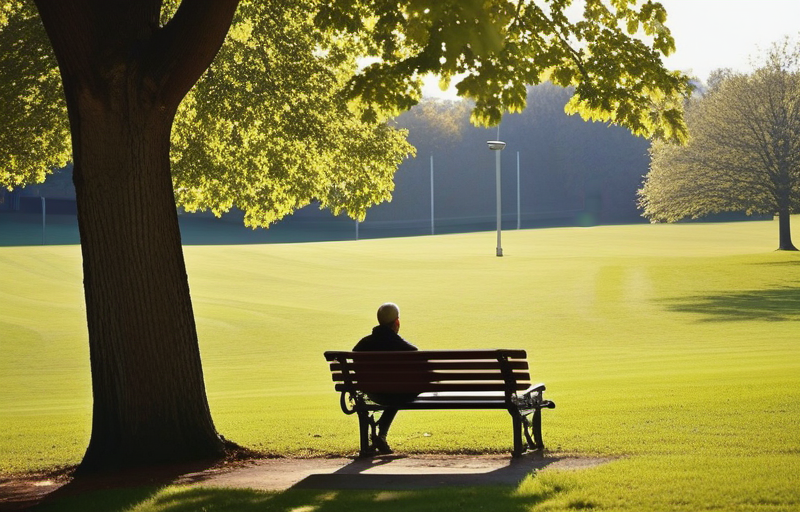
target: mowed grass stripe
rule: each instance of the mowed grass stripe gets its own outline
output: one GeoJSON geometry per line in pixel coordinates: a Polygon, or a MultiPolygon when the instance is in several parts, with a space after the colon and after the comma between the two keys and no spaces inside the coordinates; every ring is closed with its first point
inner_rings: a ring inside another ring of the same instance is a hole
{"type": "MultiPolygon", "coordinates": [[[[520,347],[529,351],[534,380],[545,382],[558,408],[544,413],[544,436],[550,448],[562,452],[622,457],[605,468],[533,479],[518,489],[530,502],[557,509],[581,505],[620,509],[663,509],[792,510],[800,503],[795,477],[800,473],[800,254],[771,251],[777,236],[776,222],[618,226],[511,231],[503,233],[505,258],[494,257],[494,233],[304,244],[185,247],[210,402],[219,431],[237,442],[268,452],[289,455],[347,454],[357,451],[356,419],[342,414],[321,353],[327,349],[348,349],[373,326],[375,306],[390,299],[402,306],[402,335],[424,349],[520,347]],[[677,478],[716,490],[674,493],[677,478]]],[[[10,434],[0,437],[0,472],[17,472],[77,463],[88,440],[91,398],[78,247],[0,248],[0,327],[3,331],[0,367],[0,422],[10,434]]],[[[510,446],[510,420],[504,411],[422,412],[401,413],[391,433],[394,448],[405,453],[506,451],[510,446]]]]}

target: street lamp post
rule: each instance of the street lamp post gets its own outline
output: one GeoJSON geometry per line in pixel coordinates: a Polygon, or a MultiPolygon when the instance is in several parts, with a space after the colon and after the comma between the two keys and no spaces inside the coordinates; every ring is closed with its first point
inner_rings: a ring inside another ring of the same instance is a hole
{"type": "Polygon", "coordinates": [[[506,144],[505,142],[494,140],[496,141],[487,141],[487,144],[490,150],[494,151],[496,156],[496,184],[497,230],[497,241],[496,256],[501,257],[503,256],[501,241],[501,160],[501,151],[505,148],[506,144]]]}
{"type": "Polygon", "coordinates": [[[521,205],[520,182],[520,162],[519,157],[520,155],[518,150],[517,153],[517,175],[516,173],[517,179],[517,229],[519,230],[521,226],[521,205]]]}
{"type": "Polygon", "coordinates": [[[42,213],[42,245],[45,245],[46,239],[45,235],[46,223],[46,206],[45,197],[43,196],[41,197],[42,213]]]}
{"type": "Polygon", "coordinates": [[[435,234],[434,233],[434,171],[433,154],[430,157],[430,197],[431,209],[430,207],[431,215],[431,235],[435,234]]]}

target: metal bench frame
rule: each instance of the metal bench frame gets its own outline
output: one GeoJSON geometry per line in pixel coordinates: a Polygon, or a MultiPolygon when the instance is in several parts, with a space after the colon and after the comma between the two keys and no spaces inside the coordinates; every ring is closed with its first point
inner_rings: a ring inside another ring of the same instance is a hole
{"type": "Polygon", "coordinates": [[[400,410],[464,409],[506,409],[512,418],[513,438],[512,456],[519,457],[527,450],[544,450],[541,427],[541,409],[555,407],[553,401],[543,399],[544,384],[531,385],[525,350],[498,350],[481,350],[384,352],[359,352],[327,351],[324,355],[330,366],[336,391],[340,392],[340,406],[345,414],[357,414],[359,419],[360,441],[360,456],[369,456],[372,452],[369,434],[376,435],[376,413],[388,408],[369,399],[368,393],[421,393],[414,401],[395,406],[400,410]]]}

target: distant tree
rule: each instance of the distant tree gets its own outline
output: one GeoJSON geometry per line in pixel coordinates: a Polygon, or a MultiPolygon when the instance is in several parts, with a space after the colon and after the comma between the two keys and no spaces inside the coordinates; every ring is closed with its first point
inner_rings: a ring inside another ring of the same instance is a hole
{"type": "Polygon", "coordinates": [[[428,151],[458,144],[464,134],[471,126],[469,121],[470,113],[474,105],[470,102],[462,100],[444,100],[425,98],[410,110],[394,120],[394,124],[408,130],[410,142],[418,149],[423,148],[428,151]]]}
{"type": "Polygon", "coordinates": [[[17,68],[0,82],[2,102],[12,102],[24,121],[0,117],[0,131],[17,131],[14,147],[29,157],[6,156],[0,179],[4,185],[41,180],[48,168],[65,161],[66,118],[74,170],[94,395],[92,437],[81,467],[100,471],[114,466],[197,459],[226,451],[209,415],[175,204],[223,211],[234,204],[245,208],[250,225],[265,225],[315,197],[358,218],[369,203],[386,198],[391,185],[387,168],[406,148],[380,121],[418,102],[421,74],[438,73],[447,81],[464,73],[457,87],[460,94],[475,100],[474,121],[496,124],[504,111],[524,108],[526,84],[548,79],[576,88],[569,109],[584,116],[624,124],[639,134],[681,138],[684,132],[679,99],[687,90],[686,76],[665,69],[660,58],[674,49],[662,5],[652,2],[586,0],[583,14],[571,19],[565,12],[570,2],[537,3],[473,0],[393,2],[374,0],[243,2],[236,0],[34,0],[52,49],[51,54],[32,15],[30,0],[4,1],[0,17],[3,62],[17,68]],[[379,61],[359,71],[349,66],[358,55],[375,55],[379,61]],[[283,81],[294,94],[279,101],[268,92],[283,81]],[[357,125],[340,110],[337,95],[365,125],[357,125]],[[53,87],[54,55],[64,95],[53,87]],[[636,36],[640,30],[651,38],[648,45],[636,36]],[[363,156],[356,166],[349,165],[352,154],[363,156]],[[211,64],[226,39],[229,47],[211,64]],[[208,147],[192,144],[198,138],[208,147]]]}
{"type": "Polygon", "coordinates": [[[791,241],[790,214],[800,209],[800,46],[791,47],[787,41],[774,45],[762,65],[751,74],[739,74],[728,71],[715,74],[709,89],[703,96],[692,99],[686,109],[690,138],[686,147],[659,142],[653,143],[651,167],[639,196],[643,215],[653,221],[673,222],[687,217],[696,218],[715,213],[729,211],[777,214],[779,218],[779,250],[797,250],[791,241]]]}

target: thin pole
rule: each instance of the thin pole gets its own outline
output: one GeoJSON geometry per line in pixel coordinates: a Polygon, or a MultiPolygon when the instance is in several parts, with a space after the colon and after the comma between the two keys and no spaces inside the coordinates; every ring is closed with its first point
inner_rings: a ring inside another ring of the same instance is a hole
{"type": "Polygon", "coordinates": [[[433,154],[430,157],[430,185],[431,217],[431,234],[434,235],[434,173],[433,154]]]}
{"type": "Polygon", "coordinates": [[[42,211],[42,245],[45,245],[46,239],[45,235],[46,231],[46,210],[45,197],[41,197],[42,211]]]}
{"type": "Polygon", "coordinates": [[[501,150],[495,151],[496,157],[496,187],[497,219],[497,241],[496,256],[500,257],[503,256],[501,241],[501,150]]]}
{"type": "Polygon", "coordinates": [[[519,230],[521,226],[521,216],[520,185],[520,159],[519,161],[520,154],[518,150],[517,153],[517,203],[517,229],[519,230]]]}
{"type": "Polygon", "coordinates": [[[359,222],[356,218],[355,223],[355,239],[356,241],[359,240],[359,222]]]}

